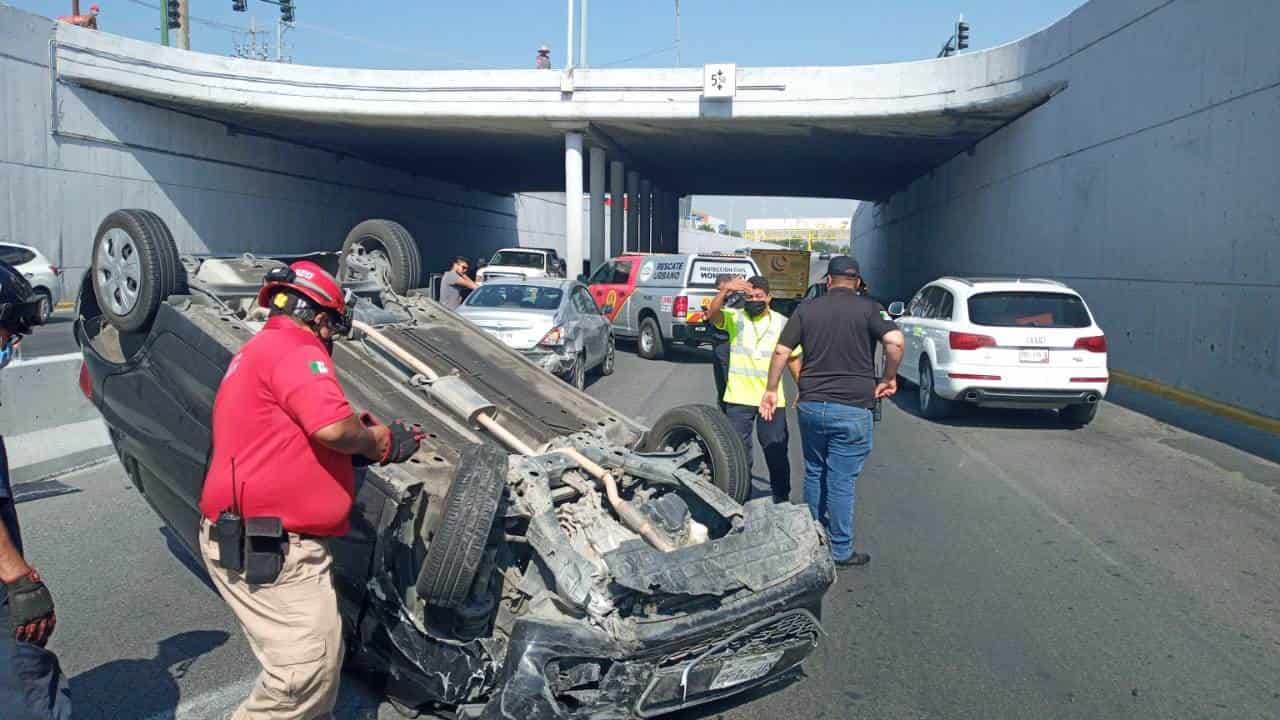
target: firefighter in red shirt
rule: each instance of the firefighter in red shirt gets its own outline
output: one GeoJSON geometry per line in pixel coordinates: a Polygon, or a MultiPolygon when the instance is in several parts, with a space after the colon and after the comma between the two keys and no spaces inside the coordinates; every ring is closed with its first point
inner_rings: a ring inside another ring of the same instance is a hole
{"type": "Polygon", "coordinates": [[[343,655],[343,634],[331,572],[331,557],[326,539],[347,533],[354,492],[353,464],[405,462],[419,449],[420,430],[400,422],[384,426],[367,415],[355,416],[338,381],[330,356],[333,336],[349,331],[349,317],[340,286],[330,274],[312,262],[302,261],[269,272],[257,300],[270,314],[264,328],[233,357],[218,390],[213,411],[213,447],[201,497],[200,549],[214,584],[235,613],[263,670],[249,696],[238,708],[233,718],[307,719],[330,717],[336,701],[343,655]]]}

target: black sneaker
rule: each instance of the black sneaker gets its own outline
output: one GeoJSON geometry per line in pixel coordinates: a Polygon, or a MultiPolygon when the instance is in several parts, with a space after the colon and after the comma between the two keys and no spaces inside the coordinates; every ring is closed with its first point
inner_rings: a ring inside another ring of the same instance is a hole
{"type": "Polygon", "coordinates": [[[867,565],[871,560],[871,556],[866,553],[862,553],[854,552],[847,558],[843,560],[835,560],[835,565],[840,568],[844,568],[867,565]]]}

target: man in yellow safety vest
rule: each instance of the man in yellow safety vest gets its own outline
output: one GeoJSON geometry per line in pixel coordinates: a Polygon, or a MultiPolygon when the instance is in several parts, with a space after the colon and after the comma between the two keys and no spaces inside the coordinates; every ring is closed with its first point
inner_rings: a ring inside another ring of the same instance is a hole
{"type": "MultiPolygon", "coordinates": [[[[759,414],[759,405],[766,389],[771,357],[787,318],[769,308],[771,299],[769,283],[765,277],[756,276],[748,279],[737,278],[721,285],[717,294],[708,307],[708,316],[713,325],[729,334],[729,365],[726,386],[721,400],[726,414],[742,439],[747,452],[748,469],[753,465],[753,427],[765,457],[774,502],[787,502],[790,496],[790,465],[788,456],[789,436],[785,413],[777,413],[767,420],[759,414]],[[724,308],[727,298],[734,293],[744,293],[746,301],[741,309],[724,308]]],[[[789,366],[798,379],[801,349],[796,347],[789,366]]],[[[780,393],[778,406],[785,406],[785,397],[780,393]]]]}

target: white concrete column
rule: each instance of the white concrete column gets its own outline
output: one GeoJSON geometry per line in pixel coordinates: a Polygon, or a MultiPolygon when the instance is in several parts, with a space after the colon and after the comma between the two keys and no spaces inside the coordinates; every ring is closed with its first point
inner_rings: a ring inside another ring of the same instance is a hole
{"type": "Polygon", "coordinates": [[[567,277],[574,278],[582,272],[584,253],[583,213],[583,134],[579,132],[566,132],[565,137],[565,225],[567,277]]]}
{"type": "Polygon", "coordinates": [[[590,266],[592,271],[608,260],[608,251],[605,234],[605,195],[606,173],[606,154],[604,149],[599,147],[591,147],[589,152],[590,230],[590,266]]]}
{"type": "Polygon", "coordinates": [[[628,209],[626,213],[626,234],[624,240],[624,251],[638,251],[639,215],[639,200],[640,178],[637,171],[627,171],[626,186],[628,209]]]}
{"type": "Polygon", "coordinates": [[[635,249],[639,252],[651,252],[652,190],[650,180],[641,178],[640,182],[638,211],[639,215],[637,241],[635,249]]]}
{"type": "Polygon", "coordinates": [[[623,247],[626,221],[624,213],[625,179],[625,169],[622,161],[611,161],[610,166],[609,191],[611,196],[609,234],[610,238],[608,258],[615,257],[623,252],[623,247]]]}

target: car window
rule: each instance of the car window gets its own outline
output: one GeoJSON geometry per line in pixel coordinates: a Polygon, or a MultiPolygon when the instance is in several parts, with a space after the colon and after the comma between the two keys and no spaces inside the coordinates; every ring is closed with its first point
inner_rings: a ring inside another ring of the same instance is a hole
{"type": "Polygon", "coordinates": [[[469,295],[464,304],[469,307],[488,308],[546,310],[558,310],[563,294],[562,289],[541,286],[510,284],[483,284],[469,295]]]}
{"type": "Polygon", "coordinates": [[[613,273],[610,283],[624,285],[628,283],[630,278],[634,263],[630,260],[612,262],[613,273]]]}
{"type": "Polygon", "coordinates": [[[495,253],[491,260],[489,265],[495,265],[536,269],[543,269],[545,256],[543,253],[526,251],[510,250],[503,250],[495,253]]]}
{"type": "Polygon", "coordinates": [[[942,295],[941,301],[934,315],[937,319],[951,320],[953,316],[954,304],[954,297],[952,293],[944,288],[939,288],[942,295]]]}
{"type": "Polygon", "coordinates": [[[0,260],[15,266],[21,265],[32,261],[35,256],[34,252],[24,248],[7,245],[0,245],[0,260]]]}
{"type": "Polygon", "coordinates": [[[969,321],[978,325],[1008,327],[1079,328],[1091,326],[1091,320],[1083,302],[1078,296],[1065,293],[1041,292],[991,292],[974,295],[968,299],[969,321]]]}
{"type": "Polygon", "coordinates": [[[940,304],[940,297],[941,289],[936,286],[929,286],[922,291],[920,295],[920,300],[915,311],[911,315],[925,319],[931,319],[936,317],[936,312],[940,304]]]}
{"type": "Polygon", "coordinates": [[[579,311],[585,314],[600,314],[600,311],[595,302],[585,290],[578,288],[573,294],[573,300],[579,311]]]}
{"type": "Polygon", "coordinates": [[[617,263],[615,262],[608,262],[597,269],[591,276],[587,282],[592,285],[608,283],[612,283],[617,263]]]}

